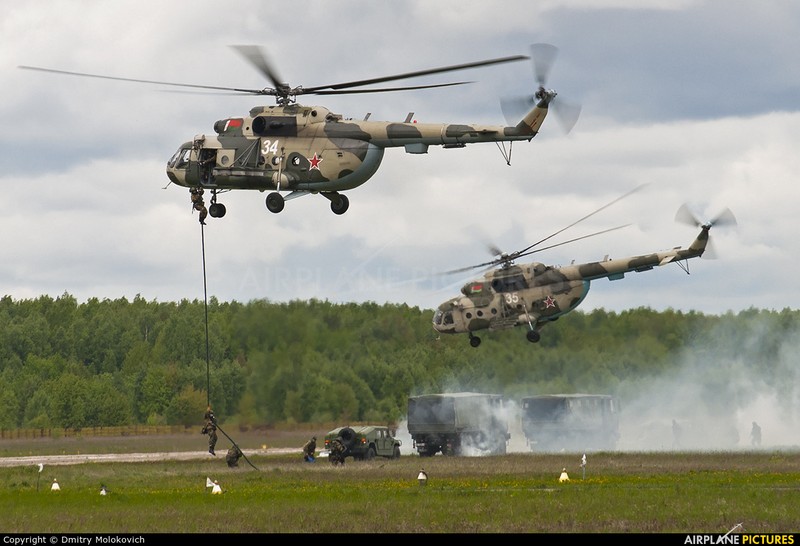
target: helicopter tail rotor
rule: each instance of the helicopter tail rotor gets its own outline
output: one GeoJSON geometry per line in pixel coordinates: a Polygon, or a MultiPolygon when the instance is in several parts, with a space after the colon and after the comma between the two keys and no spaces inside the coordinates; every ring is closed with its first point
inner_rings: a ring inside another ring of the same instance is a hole
{"type": "Polygon", "coordinates": [[[733,225],[737,224],[736,218],[730,209],[726,208],[710,221],[706,222],[700,221],[691,211],[688,204],[684,203],[678,210],[675,217],[676,221],[697,227],[705,227],[733,225]]]}
{"type": "Polygon", "coordinates": [[[537,83],[540,87],[544,87],[546,83],[553,65],[558,54],[558,48],[550,44],[544,43],[531,44],[531,57],[533,62],[534,74],[537,83]]]}
{"type": "Polygon", "coordinates": [[[554,100],[557,94],[555,91],[546,88],[548,78],[558,54],[558,48],[550,44],[543,43],[531,44],[531,54],[534,76],[538,87],[536,92],[532,95],[505,98],[501,99],[501,109],[506,120],[509,125],[516,125],[525,114],[538,103],[544,100],[549,104],[558,119],[564,133],[568,134],[577,122],[581,111],[581,106],[560,100],[554,100]]]}
{"type": "MultiPolygon", "coordinates": [[[[706,222],[701,221],[690,209],[687,203],[683,203],[676,213],[675,221],[700,228],[706,231],[710,230],[714,226],[735,226],[737,223],[735,216],[728,207],[723,210],[712,219],[706,222]]],[[[710,259],[717,259],[717,254],[709,237],[703,257],[710,259]]]]}

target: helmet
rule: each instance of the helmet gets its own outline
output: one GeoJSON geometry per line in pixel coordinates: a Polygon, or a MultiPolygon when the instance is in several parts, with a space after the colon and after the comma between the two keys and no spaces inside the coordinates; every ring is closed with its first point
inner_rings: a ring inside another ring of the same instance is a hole
{"type": "Polygon", "coordinates": [[[313,435],[312,440],[316,441],[316,439],[317,439],[315,435],[314,437],[313,435]]]}

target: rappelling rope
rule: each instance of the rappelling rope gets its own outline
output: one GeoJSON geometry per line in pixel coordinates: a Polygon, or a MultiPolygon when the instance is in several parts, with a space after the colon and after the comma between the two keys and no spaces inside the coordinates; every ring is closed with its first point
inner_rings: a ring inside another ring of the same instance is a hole
{"type": "Polygon", "coordinates": [[[205,345],[206,353],[207,375],[207,404],[211,406],[210,397],[210,354],[209,341],[208,306],[206,268],[205,251],[204,230],[205,224],[201,223],[201,249],[202,255],[203,277],[204,299],[205,331],[205,345]]]}
{"type": "MultiPolygon", "coordinates": [[[[201,222],[201,242],[202,262],[203,276],[204,298],[205,337],[207,377],[207,404],[211,408],[210,385],[210,356],[209,333],[208,305],[206,266],[204,231],[205,224],[201,222]]],[[[256,470],[259,470],[246,456],[243,451],[229,435],[215,422],[216,427],[239,451],[248,464],[256,470]]]]}

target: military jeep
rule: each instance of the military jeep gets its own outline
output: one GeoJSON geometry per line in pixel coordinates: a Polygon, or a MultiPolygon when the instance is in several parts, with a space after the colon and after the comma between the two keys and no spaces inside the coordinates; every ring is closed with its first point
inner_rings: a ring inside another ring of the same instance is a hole
{"type": "Polygon", "coordinates": [[[351,457],[355,460],[370,460],[378,456],[392,459],[396,459],[400,457],[401,440],[394,437],[394,431],[387,426],[366,425],[368,426],[352,427],[347,426],[337,428],[330,431],[325,435],[324,444],[324,451],[330,456],[333,441],[338,438],[345,448],[341,458],[351,457]]]}

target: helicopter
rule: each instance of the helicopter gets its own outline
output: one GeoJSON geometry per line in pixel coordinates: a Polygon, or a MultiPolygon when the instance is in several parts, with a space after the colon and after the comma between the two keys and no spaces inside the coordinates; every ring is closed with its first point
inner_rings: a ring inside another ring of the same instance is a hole
{"type": "MultiPolygon", "coordinates": [[[[60,74],[200,89],[211,92],[275,96],[276,105],[252,107],[248,114],[219,120],[213,124],[214,135],[199,134],[183,143],[167,162],[166,173],[170,183],[189,188],[193,193],[211,191],[209,215],[217,219],[226,215],[226,206],[217,200],[219,194],[232,190],[256,190],[268,193],[265,200],[267,209],[273,213],[282,212],[286,201],[310,194],[318,194],[328,199],[332,212],[340,216],[349,209],[349,198],[341,192],[358,187],[374,176],[381,164],[386,148],[400,147],[410,154],[425,154],[430,146],[464,148],[467,144],[485,142],[509,143],[509,149],[500,148],[509,165],[513,141],[529,141],[537,135],[557,93],[545,87],[547,76],[558,49],[549,44],[533,44],[532,56],[518,55],[343,83],[310,87],[290,86],[280,78],[259,46],[231,46],[270,81],[273,86],[260,89],[224,87],[144,80],[27,66],[19,68],[60,74]],[[412,111],[403,122],[370,121],[368,113],[362,120],[347,119],[323,106],[305,106],[297,103],[297,96],[384,92],[454,86],[470,83],[466,81],[399,87],[362,89],[366,85],[533,59],[538,88],[533,95],[501,100],[504,116],[514,115],[521,108],[527,109],[507,126],[496,125],[415,123],[412,111]]],[[[581,108],[567,103],[560,109],[553,104],[567,133],[577,120],[581,108]]]]}
{"type": "Polygon", "coordinates": [[[534,344],[541,340],[540,330],[546,325],[578,307],[587,295],[592,281],[603,278],[618,280],[624,278],[625,273],[649,271],[658,266],[675,263],[689,275],[688,260],[703,256],[709,243],[709,231],[713,225],[735,224],[736,220],[732,212],[727,208],[711,221],[701,223],[684,203],[676,213],[676,221],[687,223],[700,228],[700,232],[685,250],[680,247],[644,255],[579,264],[563,266],[550,266],[538,262],[516,265],[513,260],[544,250],[625,227],[619,226],[541,248],[533,248],[611,204],[604,207],[524,249],[507,254],[492,250],[499,256],[488,262],[447,272],[456,273],[483,267],[489,269],[482,278],[467,282],[461,289],[461,294],[438,305],[432,320],[434,330],[441,334],[454,334],[467,333],[472,347],[478,347],[482,339],[473,333],[482,330],[495,331],[521,326],[527,326],[526,339],[534,344]]]}

